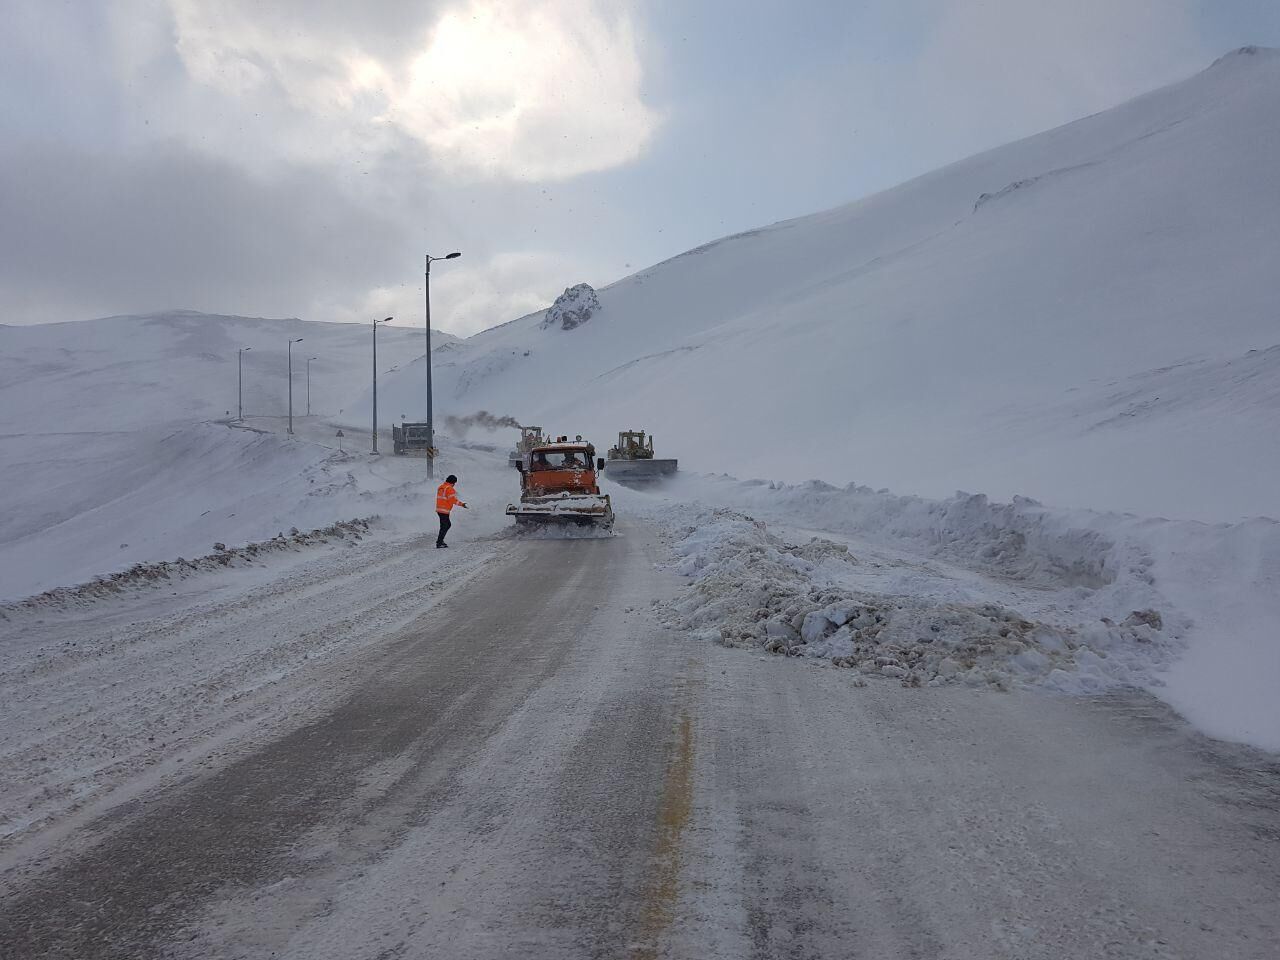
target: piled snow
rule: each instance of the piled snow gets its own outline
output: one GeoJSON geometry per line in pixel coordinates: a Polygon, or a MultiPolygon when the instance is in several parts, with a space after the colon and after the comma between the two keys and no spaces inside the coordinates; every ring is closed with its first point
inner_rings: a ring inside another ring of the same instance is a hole
{"type": "Polygon", "coordinates": [[[1094,693],[1119,684],[1150,689],[1210,734],[1280,750],[1280,640],[1280,523],[1266,519],[1217,525],[1048,508],[1028,499],[1006,504],[962,493],[941,501],[813,482],[795,485],[685,475],[648,494],[610,487],[618,510],[651,516],[675,527],[681,572],[692,578],[691,591],[676,608],[683,625],[702,639],[827,660],[920,683],[1038,684],[1069,693],[1094,693]]]}
{"type": "Polygon", "coordinates": [[[1127,562],[1137,569],[1127,572],[1146,579],[1143,569],[1152,562],[1145,556],[1126,556],[1109,538],[1104,529],[1073,522],[1072,514],[1047,508],[1032,499],[1016,498],[1010,503],[992,503],[986,495],[958,493],[945,501],[895,495],[853,484],[841,489],[817,480],[791,486],[778,482],[719,480],[711,478],[697,487],[701,496],[715,500],[722,496],[764,515],[784,515],[790,521],[836,532],[854,534],[914,549],[919,555],[954,560],[1001,576],[1034,585],[1101,587],[1114,582],[1124,571],[1120,566],[1127,562]]]}
{"type": "Polygon", "coordinates": [[[1130,610],[1120,619],[1089,617],[1086,605],[1065,597],[1056,612],[1042,607],[1040,620],[992,600],[999,589],[962,598],[944,582],[923,590],[918,579],[907,592],[884,592],[881,562],[853,555],[847,545],[816,536],[797,546],[770,532],[766,525],[745,515],[720,509],[697,517],[676,546],[678,572],[692,579],[692,590],[673,606],[683,624],[698,636],[730,646],[760,647],[769,652],[820,659],[869,674],[899,679],[906,686],[950,684],[991,685],[1004,689],[1019,683],[1037,683],[1071,693],[1093,693],[1118,685],[1148,685],[1183,647],[1176,628],[1156,609],[1130,610]]]}
{"type": "MultiPolygon", "coordinates": [[[[1280,302],[1280,186],[1280,57],[1264,52],[1231,57],[1196,77],[1070,125],[969,159],[849,206],[715,241],[599,290],[600,313],[569,337],[547,337],[541,312],[476,335],[441,359],[436,378],[440,408],[460,415],[484,408],[600,440],[636,423],[658,435],[658,456],[678,456],[683,468],[800,481],[814,476],[939,498],[962,488],[1005,500],[1021,494],[1057,505],[1211,520],[1280,514],[1280,430],[1280,352],[1275,303],[1280,302]]],[[[419,377],[409,370],[402,385],[389,378],[385,394],[412,403],[419,377]]]]}
{"type": "Polygon", "coordinates": [[[0,605],[0,620],[22,610],[45,608],[109,597],[143,585],[158,586],[205,572],[251,565],[256,559],[276,552],[299,549],[336,540],[358,542],[369,529],[372,518],[356,518],[349,521],[340,521],[323,528],[302,532],[295,527],[267,541],[247,543],[243,546],[230,548],[218,541],[213,546],[214,552],[192,559],[179,557],[175,560],[136,564],[124,570],[73,586],[55,588],[19,601],[0,605]]]}

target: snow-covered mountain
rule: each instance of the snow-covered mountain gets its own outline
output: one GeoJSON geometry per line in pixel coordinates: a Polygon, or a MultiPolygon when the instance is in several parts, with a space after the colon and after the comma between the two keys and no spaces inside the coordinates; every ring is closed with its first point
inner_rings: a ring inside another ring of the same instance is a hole
{"type": "MultiPolygon", "coordinates": [[[[685,468],[796,481],[816,477],[938,497],[962,488],[1006,498],[1017,493],[1056,503],[1205,520],[1280,513],[1280,277],[1280,52],[1250,48],[1230,54],[1196,77],[1053,131],[980,155],[842,208],[721,239],[602,288],[592,317],[568,330],[537,313],[494,328],[435,358],[439,411],[462,415],[480,409],[607,442],[620,429],[643,427],[656,433],[661,456],[679,456],[685,468]]],[[[412,364],[379,388],[393,407],[411,405],[422,388],[421,364],[412,364]]],[[[364,422],[368,401],[347,410],[364,422]]]]}

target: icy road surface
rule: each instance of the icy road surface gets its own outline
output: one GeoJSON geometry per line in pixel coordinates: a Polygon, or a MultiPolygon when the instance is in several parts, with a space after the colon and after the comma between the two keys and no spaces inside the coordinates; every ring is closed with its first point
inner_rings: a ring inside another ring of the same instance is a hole
{"type": "MultiPolygon", "coordinates": [[[[612,539],[463,542],[448,554],[384,546],[367,552],[359,569],[326,560],[281,579],[289,594],[190,598],[190,617],[107,626],[120,635],[152,633],[173,649],[202,636],[216,665],[219,629],[247,641],[346,609],[357,646],[307,663],[280,653],[278,699],[294,711],[255,707],[273,734],[244,741],[182,780],[123,769],[118,789],[137,793],[75,831],[65,810],[5,854],[0,956],[30,958],[621,958],[1275,958],[1280,935],[1280,769],[1265,755],[1204,740],[1150,698],[1067,699],[1042,693],[851,684],[849,672],[696,642],[660,626],[653,603],[680,590],[654,529],[633,522],[612,539]],[[451,593],[432,592],[450,563],[461,568],[451,593]]],[[[73,724],[74,708],[48,703],[41,721],[90,738],[92,718],[73,724]]],[[[135,686],[147,686],[147,657],[137,656],[135,686]]],[[[33,667],[31,689],[54,682],[33,667]]]]}

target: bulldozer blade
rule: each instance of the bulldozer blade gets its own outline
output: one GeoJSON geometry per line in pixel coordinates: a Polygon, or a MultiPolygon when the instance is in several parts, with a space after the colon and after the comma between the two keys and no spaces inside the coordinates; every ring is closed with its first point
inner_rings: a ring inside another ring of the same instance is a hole
{"type": "Polygon", "coordinates": [[[677,473],[677,459],[610,459],[606,461],[604,475],[615,482],[624,483],[644,483],[662,480],[677,473]]]}
{"type": "Polygon", "coordinates": [[[509,504],[505,512],[516,519],[518,523],[570,523],[589,524],[604,527],[612,527],[614,516],[608,495],[580,494],[563,494],[552,496],[523,500],[518,504],[509,504]]]}

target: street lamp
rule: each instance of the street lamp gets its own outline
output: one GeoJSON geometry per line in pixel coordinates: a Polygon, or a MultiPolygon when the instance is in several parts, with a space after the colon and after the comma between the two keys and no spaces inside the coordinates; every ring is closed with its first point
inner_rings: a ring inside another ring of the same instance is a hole
{"type": "Polygon", "coordinates": [[[319,358],[317,357],[309,357],[306,362],[306,416],[311,417],[310,390],[310,362],[319,358]]]}
{"type": "Polygon", "coordinates": [[[389,322],[394,318],[389,317],[382,320],[374,320],[372,333],[373,345],[373,365],[372,404],[372,454],[378,454],[377,441],[378,418],[377,413],[377,372],[376,349],[376,334],[379,325],[389,322]]]}
{"type": "Polygon", "coordinates": [[[243,422],[242,401],[242,359],[243,353],[252,349],[248,347],[238,349],[238,415],[237,420],[243,422]]]}
{"type": "Polygon", "coordinates": [[[462,253],[454,251],[443,257],[434,257],[427,255],[425,259],[425,285],[424,283],[426,353],[425,358],[426,368],[427,440],[428,452],[427,465],[427,478],[434,478],[434,445],[432,373],[431,352],[431,326],[429,281],[430,283],[430,265],[432,261],[454,259],[460,257],[462,253]]]}
{"type": "Polygon", "coordinates": [[[298,338],[289,340],[287,349],[288,355],[288,433],[292,435],[294,433],[293,426],[292,384],[291,350],[293,343],[302,342],[303,338],[298,338]]]}

